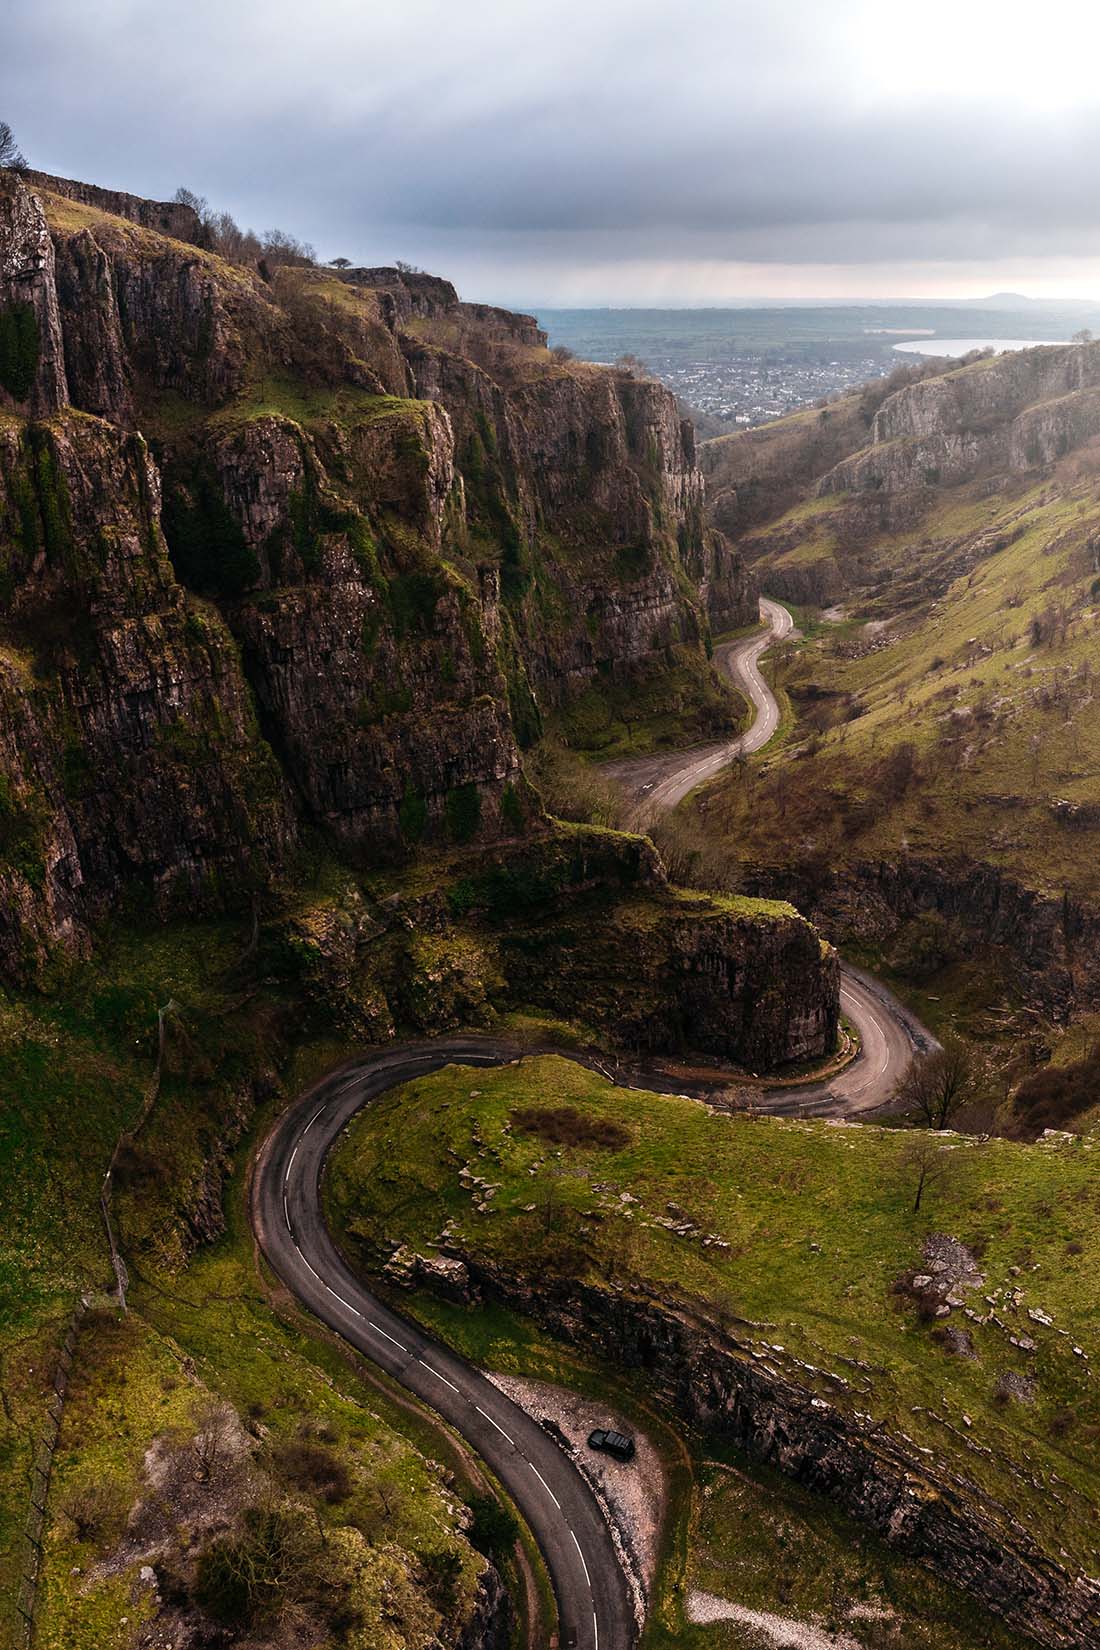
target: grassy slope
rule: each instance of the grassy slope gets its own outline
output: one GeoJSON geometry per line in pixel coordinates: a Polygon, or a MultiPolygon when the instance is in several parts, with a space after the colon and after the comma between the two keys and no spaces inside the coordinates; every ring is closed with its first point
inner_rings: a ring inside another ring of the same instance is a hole
{"type": "Polygon", "coordinates": [[[979,857],[1043,891],[1100,895],[1100,858],[1095,851],[1095,828],[1060,824],[1051,815],[1052,800],[1100,803],[1100,725],[1092,706],[1098,623],[1092,538],[1100,528],[1100,500],[1092,486],[1064,491],[1049,486],[980,499],[967,489],[945,497],[916,530],[876,544],[875,557],[885,579],[877,598],[855,598],[855,613],[886,617],[891,603],[890,569],[903,579],[919,562],[929,541],[992,540],[1019,531],[1016,541],[974,560],[930,609],[901,621],[880,649],[860,648],[861,632],[849,622],[839,636],[823,625],[803,646],[787,681],[793,692],[810,683],[863,709],[857,721],[838,720],[787,780],[775,772],[755,786],[724,777],[709,790],[704,806],[709,825],[724,832],[734,857],[781,864],[793,842],[837,860],[896,855],[905,842],[914,852],[979,857]],[[901,795],[883,798],[880,769],[885,754],[902,741],[915,744],[919,760],[917,776],[901,795]],[[1069,623],[1065,636],[1035,646],[1030,623],[1052,605],[1065,607],[1069,623]]]}
{"type": "Polygon", "coordinates": [[[487,1074],[450,1070],[386,1097],[358,1121],[332,1164],[329,1206],[354,1245],[400,1238],[426,1248],[452,1218],[459,1243],[505,1260],[530,1277],[559,1266],[597,1282],[610,1276],[768,1325],[762,1337],[821,1369],[855,1357],[872,1366],[869,1392],[852,1391],[838,1401],[867,1410],[959,1467],[988,1494],[1025,1515],[1036,1540],[1090,1571],[1096,1569],[1095,1475],[1080,1447],[1100,1421],[1100,1408],[1074,1344],[1100,1356],[1100,1309],[1094,1288],[1097,1190],[1091,1143],[1058,1150],[956,1140],[950,1178],[930,1193],[919,1215],[912,1214],[913,1176],[903,1161],[911,1136],[888,1130],[712,1116],[694,1103],[617,1090],[564,1061],[541,1060],[487,1074]],[[1039,1344],[1030,1358],[1013,1347],[1002,1329],[968,1322],[977,1358],[949,1357],[889,1292],[893,1279],[920,1260],[922,1239],[944,1229],[982,1248],[987,1294],[1017,1286],[1025,1291],[1019,1312],[1000,1306],[1014,1334],[1029,1334],[1039,1344]],[[548,1149],[508,1124],[513,1106],[572,1104],[588,1115],[624,1124],[632,1138],[626,1149],[548,1149]],[[733,1246],[725,1252],[678,1236],[652,1223],[671,1201],[733,1246]],[[462,1162],[500,1187],[488,1217],[477,1213],[456,1175],[462,1162]],[[997,1378],[1005,1371],[1035,1374],[1035,1403],[1003,1405],[996,1397],[997,1378]],[[963,1430],[962,1414],[972,1417],[971,1439],[992,1451],[988,1459],[963,1447],[944,1422],[963,1430]],[[1026,1317],[1032,1303],[1055,1319],[1048,1329],[1026,1317]],[[1048,1494],[1055,1474],[1061,1479],[1061,1507],[1048,1494]],[[617,1201],[620,1189],[640,1199],[640,1208],[617,1201]],[[594,1193],[592,1179],[612,1187],[610,1194],[594,1193]],[[546,1233],[548,1196],[555,1209],[546,1233]]]}
{"type": "MultiPolygon", "coordinates": [[[[436,1619],[417,1577],[417,1554],[452,1551],[462,1560],[461,1596],[467,1597],[481,1563],[459,1536],[453,1511],[456,1495],[418,1451],[451,1463],[461,1497],[472,1481],[444,1437],[365,1384],[340,1356],[273,1312],[257,1268],[244,1210],[245,1141],[226,1197],[227,1235],[188,1258],[182,1245],[182,1206],[192,1200],[226,1113],[251,1119],[253,1075],[274,1072],[286,1006],[268,993],[237,989],[226,972],[240,951],[241,934],[225,923],[116,934],[94,962],[74,971],[58,996],[0,999],[0,1141],[5,1203],[0,1269],[0,1352],[4,1410],[0,1428],[0,1644],[8,1642],[33,1452],[43,1426],[54,1351],[78,1291],[100,1289],[109,1271],[97,1200],[99,1184],[120,1128],[134,1124],[155,1062],[155,1007],[173,997],[182,1010],[172,1024],[161,1092],[141,1141],[144,1165],[138,1177],[121,1175],[113,1206],[131,1274],[130,1316],[122,1323],[112,1309],[94,1308],[81,1327],[51,1488],[38,1637],[45,1650],[120,1650],[150,1606],[130,1598],[136,1565],[94,1586],[74,1585],[71,1569],[95,1563],[96,1543],[80,1542],[61,1511],[72,1489],[94,1481],[113,1487],[127,1507],[140,1489],[142,1457],[155,1438],[167,1432],[187,1437],[196,1403],[211,1393],[262,1419],[267,1453],[308,1418],[330,1429],[357,1485],[352,1503],[319,1509],[333,1529],[372,1509],[384,1486],[393,1512],[367,1556],[361,1586],[370,1646],[391,1643],[385,1589],[398,1583],[407,1627],[436,1619]]],[[[344,1052],[315,1034],[283,1068],[292,1093],[344,1052]]]]}

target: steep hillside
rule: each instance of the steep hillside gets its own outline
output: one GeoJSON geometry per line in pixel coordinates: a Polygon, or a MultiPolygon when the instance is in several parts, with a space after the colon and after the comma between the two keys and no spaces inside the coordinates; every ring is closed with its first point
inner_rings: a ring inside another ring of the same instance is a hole
{"type": "Polygon", "coordinates": [[[707,508],[711,520],[734,538],[777,516],[801,499],[820,478],[866,445],[877,413],[885,401],[902,389],[944,372],[943,361],[929,361],[909,366],[900,366],[887,376],[827,402],[753,428],[704,441],[699,448],[700,464],[707,482],[707,508]]]}
{"type": "Polygon", "coordinates": [[[643,704],[655,721],[728,729],[745,707],[710,666],[710,635],[756,618],[755,588],[726,541],[706,523],[692,434],[660,385],[553,357],[532,319],[461,301],[446,280],[398,269],[323,270],[302,261],[227,262],[191,210],[44,176],[0,173],[0,1157],[10,1208],[0,1244],[0,1559],[5,1601],[0,1633],[22,1643],[22,1616],[36,1610],[39,1644],[71,1650],[245,1642],[499,1650],[510,1638],[513,1605],[546,1643],[553,1625],[506,1508],[476,1466],[296,1327],[255,1266],[244,1218],[245,1153],[261,1120],[358,1045],[464,1026],[646,1049],[689,1049],[760,1068],[831,1051],[839,1019],[837,957],[789,905],[678,891],[645,838],[557,823],[524,775],[524,754],[550,724],[600,743],[619,706],[643,704]],[[109,1216],[131,1312],[119,1321],[104,1217],[109,1216]],[[65,1413],[50,1395],[57,1370],[69,1373],[65,1413]]]}
{"type": "Polygon", "coordinates": [[[770,763],[746,785],[727,775],[699,805],[751,891],[778,889],[807,904],[836,941],[876,944],[904,959],[931,913],[938,928],[925,934],[925,978],[979,944],[997,943],[1032,1002],[1058,1020],[1098,1007],[1096,964],[1100,953],[1100,793],[1093,707],[1100,534],[1100,464],[1094,435],[1099,349],[1086,344],[986,359],[896,390],[876,414],[867,445],[803,487],[804,498],[738,540],[766,590],[797,603],[805,635],[784,667],[784,681],[799,719],[790,760],[770,763]]]}
{"type": "Polygon", "coordinates": [[[272,883],[313,828],[353,861],[410,857],[419,844],[499,840],[542,828],[538,803],[523,779],[519,750],[577,696],[671,686],[675,704],[729,724],[741,710],[708,666],[709,633],[753,616],[751,585],[719,534],[705,527],[691,432],[659,385],[552,358],[531,319],[461,302],[445,280],[388,269],[336,272],[301,266],[241,268],[206,250],[186,211],[48,178],[7,175],[0,182],[0,522],[7,601],[3,624],[5,866],[0,914],[0,957],[9,976],[41,968],[51,950],[81,954],[94,921],[123,894],[172,909],[239,903],[272,883]]]}

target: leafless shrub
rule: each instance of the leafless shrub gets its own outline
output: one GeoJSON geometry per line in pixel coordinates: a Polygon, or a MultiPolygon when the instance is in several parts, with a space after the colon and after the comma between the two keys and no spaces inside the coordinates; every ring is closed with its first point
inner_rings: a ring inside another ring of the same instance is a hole
{"type": "Polygon", "coordinates": [[[196,1465],[196,1477],[205,1483],[213,1480],[222,1469],[229,1453],[236,1423],[235,1410],[227,1403],[214,1401],[197,1406],[194,1415],[196,1430],[191,1442],[191,1449],[196,1465]]]}
{"type": "Polygon", "coordinates": [[[75,1487],[66,1493],[60,1503],[60,1510],[70,1525],[77,1540],[101,1544],[121,1530],[126,1511],[126,1497],[121,1485],[109,1483],[93,1483],[75,1487]]]}
{"type": "Polygon", "coordinates": [[[942,1186],[949,1176],[952,1166],[952,1155],[950,1150],[930,1134],[922,1134],[908,1145],[901,1158],[901,1168],[913,1189],[914,1197],[912,1208],[914,1214],[919,1212],[925,1195],[936,1185],[942,1186]]]}
{"type": "Polygon", "coordinates": [[[27,161],[18,146],[11,128],[7,122],[0,120],[0,170],[10,170],[19,171],[27,169],[27,161]]]}

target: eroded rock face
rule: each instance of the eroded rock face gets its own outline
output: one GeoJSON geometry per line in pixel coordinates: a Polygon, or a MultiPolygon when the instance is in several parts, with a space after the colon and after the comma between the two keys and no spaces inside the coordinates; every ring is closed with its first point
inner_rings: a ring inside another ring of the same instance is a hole
{"type": "Polygon", "coordinates": [[[569,1281],[555,1285],[543,1275],[537,1288],[503,1267],[467,1253],[462,1257],[476,1286],[575,1344],[592,1348],[614,1365],[644,1371],[649,1391],[672,1410],[830,1500],[893,1545],[970,1592],[1019,1631],[1050,1650],[1097,1650],[1100,1645],[1100,1583],[1067,1567],[1037,1546],[1028,1529],[975,1481],[934,1462],[889,1428],[873,1425],[869,1416],[850,1413],[786,1365],[782,1347],[769,1348],[750,1332],[722,1329],[703,1314],[656,1299],[569,1281]]]}
{"type": "Polygon", "coordinates": [[[37,417],[49,415],[66,405],[69,398],[65,372],[63,343],[55,277],[53,241],[39,200],[10,173],[0,173],[0,324],[12,337],[3,355],[11,362],[9,382],[0,382],[0,411],[11,408],[37,417]]]}
{"type": "Polygon", "coordinates": [[[1100,433],[1100,345],[1042,347],[1005,355],[905,387],[888,397],[874,417],[870,446],[830,470],[817,485],[819,495],[868,489],[898,492],[930,484],[950,486],[992,470],[1022,472],[1053,462],[1100,433]]]}
{"type": "MultiPolygon", "coordinates": [[[[5,970],[41,965],[51,944],[73,954],[122,888],[143,889],[160,911],[241,904],[277,876],[304,823],[321,828],[355,864],[412,855],[420,845],[513,842],[529,831],[540,810],[523,777],[519,747],[538,735],[541,715],[601,676],[642,681],[670,667],[705,673],[706,631],[753,617],[756,597],[729,545],[703,524],[703,495],[691,431],[661,385],[550,357],[533,319],[459,301],[449,282],[403,271],[248,270],[229,265],[198,245],[193,223],[161,206],[49,178],[4,178],[0,197],[0,301],[27,305],[38,338],[34,378],[1,431],[4,574],[10,590],[0,682],[8,719],[2,770],[12,796],[14,857],[4,868],[5,970]],[[157,462],[135,432],[150,428],[157,462]]],[[[686,945],[679,971],[707,1016],[705,982],[722,966],[686,945]]],[[[725,979],[722,1001],[742,989],[725,979]]]]}
{"type": "Polygon", "coordinates": [[[71,411],[46,424],[0,426],[0,522],[7,592],[0,649],[0,690],[6,711],[0,723],[0,826],[6,851],[0,875],[0,966],[11,975],[43,961],[51,944],[79,953],[87,944],[87,929],[123,892],[143,889],[161,911],[245,899],[274,874],[296,834],[283,779],[258,728],[236,647],[217,611],[191,603],[173,578],[158,523],[160,482],[142,439],[71,411]]]}
{"type": "Polygon", "coordinates": [[[132,221],[144,227],[185,242],[199,244],[202,239],[201,225],[195,210],[190,206],[177,201],[167,202],[153,201],[122,191],[117,191],[33,170],[27,170],[20,175],[30,186],[132,221]]]}
{"type": "Polygon", "coordinates": [[[942,862],[907,854],[897,862],[871,861],[835,869],[815,887],[801,881],[798,866],[756,876],[752,883],[763,896],[774,896],[780,887],[841,945],[853,937],[890,944],[904,923],[932,912],[947,920],[962,945],[995,946],[1012,966],[1022,996],[1059,1024],[1100,1007],[1100,919],[1086,904],[1068,895],[1057,896],[1026,887],[996,867],[973,861],[942,862]]]}

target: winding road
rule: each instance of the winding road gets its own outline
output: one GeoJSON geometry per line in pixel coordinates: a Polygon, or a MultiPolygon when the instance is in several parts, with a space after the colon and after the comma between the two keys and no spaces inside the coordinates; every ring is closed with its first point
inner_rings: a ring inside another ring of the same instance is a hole
{"type": "Polygon", "coordinates": [[[776,733],[780,718],[779,704],[758,668],[760,657],[775,641],[790,635],[794,627],[791,615],[783,606],[767,598],[760,598],[761,617],[767,621],[768,629],[716,646],[714,661],[750,699],[756,714],[748,730],[737,738],[652,757],[626,758],[605,765],[601,771],[616,781],[636,802],[630,824],[640,830],[660,814],[674,807],[700,784],[716,775],[739,755],[747,755],[762,749],[776,733]]]}
{"type": "MultiPolygon", "coordinates": [[[[442,1038],[376,1051],[332,1074],[302,1097],[279,1119],[261,1148],[252,1181],[251,1214],[260,1246],[272,1269],[303,1306],[456,1428],[503,1483],[532,1530],[549,1569],[559,1613],[562,1650],[629,1650],[638,1633],[631,1596],[607,1523],[587,1481],[557,1442],[468,1362],[377,1298],[344,1262],[328,1232],[322,1215],[321,1182],[327,1154],[356,1112],[389,1089],[453,1062],[491,1067],[533,1052],[493,1038],[442,1038]]],[[[841,1004],[862,1037],[859,1057],[826,1082],[763,1092],[760,1108],[777,1113],[856,1115],[883,1105],[914,1050],[932,1046],[931,1036],[872,976],[842,964],[841,1004]]],[[[644,819],[675,804],[739,753],[761,749],[778,726],[779,708],[757,665],[772,638],[790,633],[792,617],[775,602],[761,601],[769,631],[720,646],[715,655],[757,706],[757,719],[740,738],[666,757],[616,765],[618,779],[637,797],[644,819]]],[[[670,1092],[708,1094],[716,1085],[648,1066],[617,1066],[561,1050],[616,1081],[670,1092]]]]}

